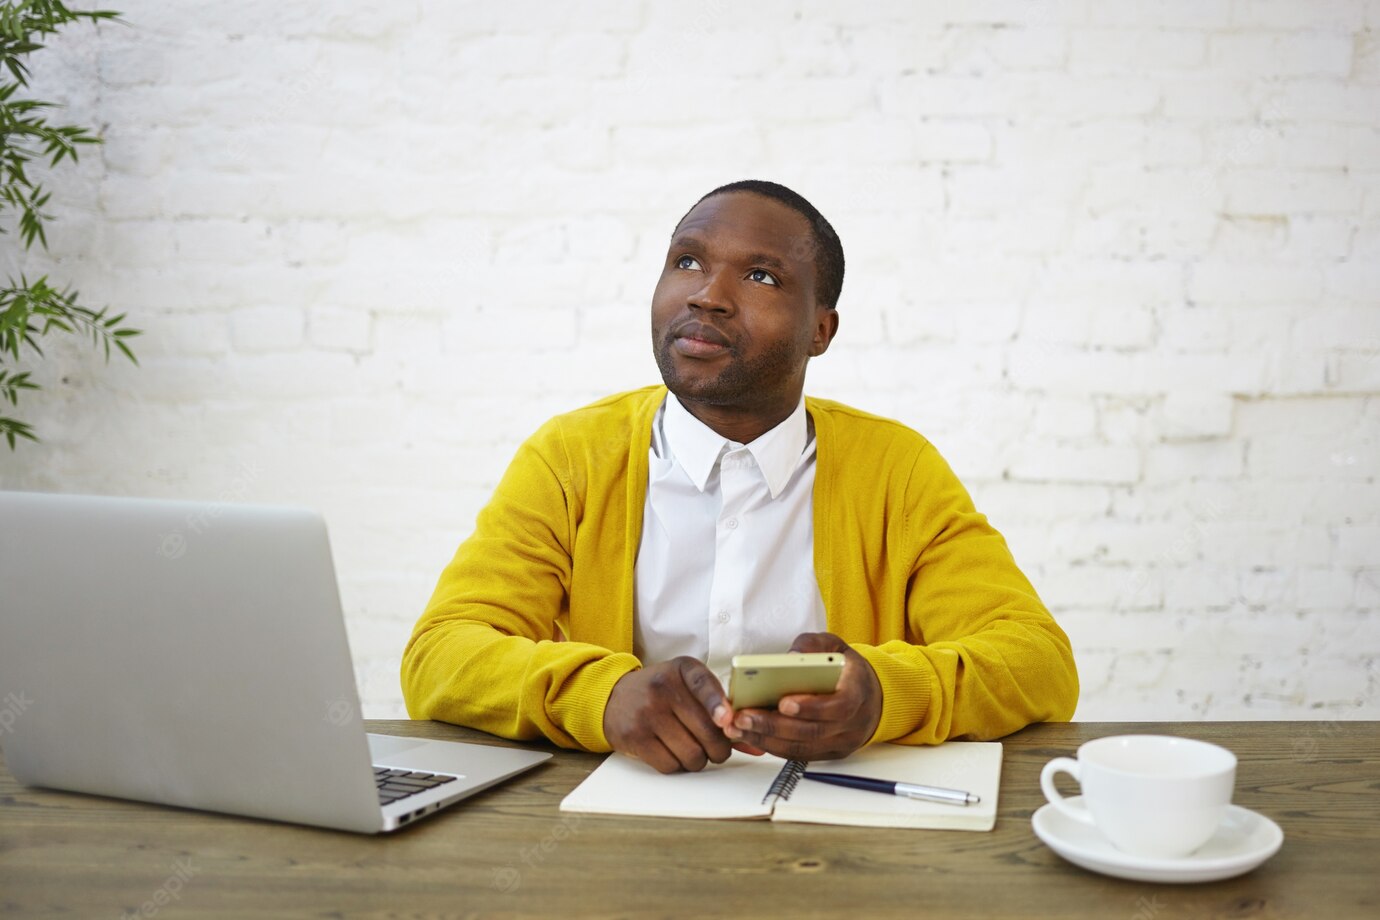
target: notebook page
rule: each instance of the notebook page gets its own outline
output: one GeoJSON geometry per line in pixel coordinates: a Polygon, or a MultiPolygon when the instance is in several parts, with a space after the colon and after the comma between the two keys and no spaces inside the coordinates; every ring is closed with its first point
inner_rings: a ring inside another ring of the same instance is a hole
{"type": "Polygon", "coordinates": [[[916,800],[881,793],[838,787],[803,778],[788,801],[777,802],[772,820],[845,825],[990,831],[995,823],[1002,754],[1000,742],[949,742],[930,747],[883,744],[870,746],[842,760],[811,762],[811,771],[842,773],[965,790],[980,795],[980,803],[964,806],[916,800]]]}
{"type": "Polygon", "coordinates": [[[711,764],[697,773],[662,774],[643,762],[615,751],[561,802],[560,811],[567,812],[694,818],[748,818],[769,816],[771,808],[761,802],[786,760],[769,755],[754,757],[735,750],[724,764],[711,764]]]}

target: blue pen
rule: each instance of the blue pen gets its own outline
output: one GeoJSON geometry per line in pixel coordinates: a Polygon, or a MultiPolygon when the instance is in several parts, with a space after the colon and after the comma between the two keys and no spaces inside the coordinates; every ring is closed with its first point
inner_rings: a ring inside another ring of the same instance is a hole
{"type": "Polygon", "coordinates": [[[963,806],[979,803],[980,797],[972,793],[960,790],[916,784],[876,779],[843,774],[805,771],[804,778],[835,785],[929,801],[933,801],[963,806]]]}

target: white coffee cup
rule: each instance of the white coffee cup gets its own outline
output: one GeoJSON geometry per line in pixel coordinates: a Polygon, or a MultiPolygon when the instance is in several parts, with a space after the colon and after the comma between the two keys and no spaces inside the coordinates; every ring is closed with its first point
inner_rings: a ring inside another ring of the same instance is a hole
{"type": "Polygon", "coordinates": [[[1126,735],[1100,738],[1081,745],[1075,759],[1061,757],[1046,763],[1041,775],[1041,788],[1051,805],[1070,818],[1096,827],[1118,849],[1130,855],[1158,858],[1185,857],[1206,842],[1221,824],[1233,793],[1237,757],[1220,746],[1192,739],[1152,735],[1126,735]],[[1082,786],[1082,805],[1066,800],[1055,787],[1054,777],[1062,771],[1071,774],[1082,786]]]}

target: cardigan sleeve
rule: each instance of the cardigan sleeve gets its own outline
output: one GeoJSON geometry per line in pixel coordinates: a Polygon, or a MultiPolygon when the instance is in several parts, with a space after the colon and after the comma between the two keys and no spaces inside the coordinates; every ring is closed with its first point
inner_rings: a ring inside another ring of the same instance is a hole
{"type": "Polygon", "coordinates": [[[561,746],[597,751],[610,751],[602,726],[604,709],[615,682],[641,665],[636,657],[583,642],[557,641],[556,620],[567,605],[571,579],[573,526],[571,475],[554,419],[522,445],[487,506],[479,513],[474,533],[462,544],[442,574],[404,652],[400,677],[409,716],[462,724],[508,738],[525,740],[544,737],[561,746]]]}
{"type": "Polygon", "coordinates": [[[907,489],[905,530],[913,557],[905,596],[907,637],[871,646],[855,646],[873,667],[883,688],[883,713],[873,740],[927,745],[958,737],[985,739],[1000,737],[1037,721],[1065,721],[1072,717],[1078,697],[1078,678],[1070,643],[1015,562],[1004,539],[975,508],[967,492],[939,453],[927,442],[917,458],[907,489]]]}

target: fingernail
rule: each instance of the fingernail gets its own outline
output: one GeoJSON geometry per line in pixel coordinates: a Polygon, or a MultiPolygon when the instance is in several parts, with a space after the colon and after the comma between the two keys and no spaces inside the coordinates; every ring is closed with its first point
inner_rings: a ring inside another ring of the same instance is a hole
{"type": "Polygon", "coordinates": [[[779,708],[782,713],[792,716],[796,715],[799,711],[799,704],[793,700],[786,700],[781,702],[779,708]]]}
{"type": "Polygon", "coordinates": [[[734,739],[738,739],[742,737],[742,731],[731,725],[724,729],[725,735],[730,738],[734,739]]]}
{"type": "Polygon", "coordinates": [[[745,715],[739,715],[736,719],[734,724],[739,728],[751,730],[753,727],[752,719],[745,715]]]}
{"type": "Polygon", "coordinates": [[[715,722],[719,722],[727,715],[728,711],[727,706],[720,704],[714,708],[712,717],[715,722]]]}

